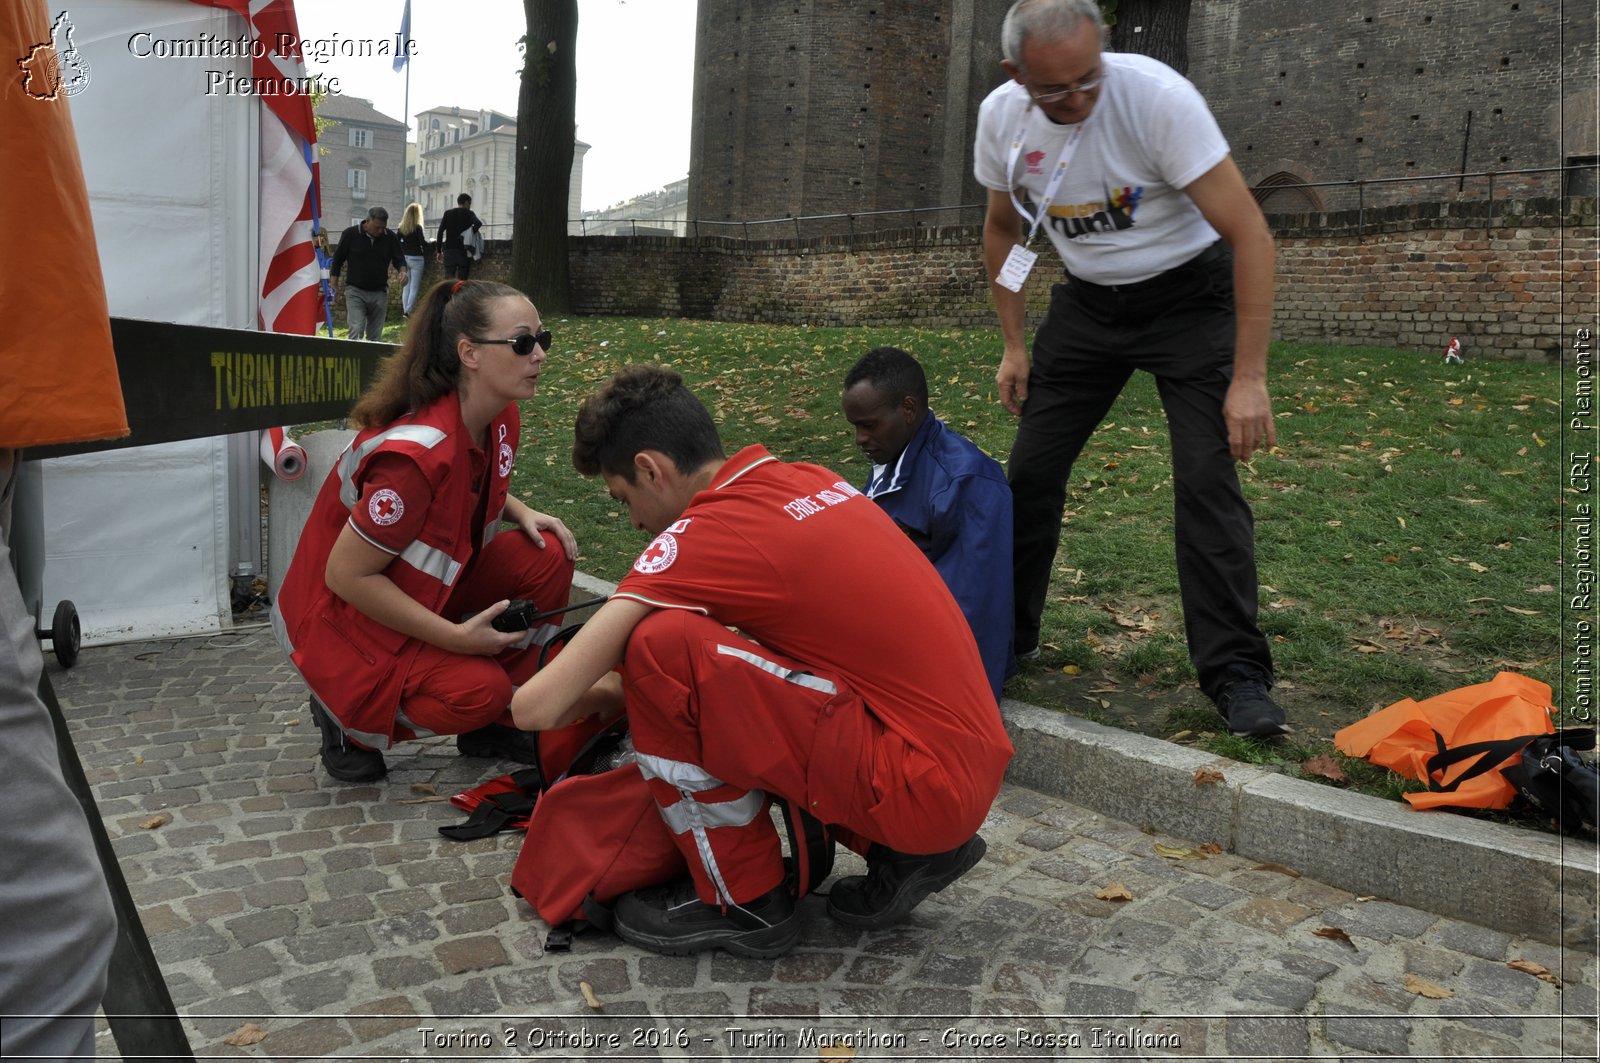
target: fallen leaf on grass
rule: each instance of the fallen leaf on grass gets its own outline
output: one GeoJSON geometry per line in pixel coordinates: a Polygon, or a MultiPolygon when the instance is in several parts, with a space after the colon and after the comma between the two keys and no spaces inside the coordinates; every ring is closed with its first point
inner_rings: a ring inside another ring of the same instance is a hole
{"type": "Polygon", "coordinates": [[[1509,606],[1503,606],[1506,610],[1518,615],[1527,616],[1536,616],[1541,615],[1539,611],[1520,608],[1509,606]]]}
{"type": "Polygon", "coordinates": [[[1100,890],[1095,894],[1096,898],[1107,901],[1124,902],[1133,900],[1134,896],[1121,882],[1112,882],[1100,890]]]}
{"type": "Polygon", "coordinates": [[[164,815],[155,815],[143,821],[138,824],[141,829],[151,830],[156,829],[166,824],[167,820],[164,815]]]}
{"type": "Polygon", "coordinates": [[[1407,973],[1404,977],[1404,987],[1407,992],[1430,999],[1438,1000],[1456,996],[1454,991],[1443,987],[1414,974],[1407,973]]]}
{"type": "Polygon", "coordinates": [[[1223,772],[1212,769],[1203,769],[1196,769],[1194,780],[1196,785],[1206,785],[1218,783],[1225,781],[1225,776],[1223,772]]]}
{"type": "Polygon", "coordinates": [[[259,1025],[254,1023],[246,1023],[228,1037],[224,1039],[223,1043],[232,1046],[245,1046],[257,1044],[264,1040],[266,1036],[264,1029],[259,1025]]]}
{"type": "Polygon", "coordinates": [[[1157,842],[1153,847],[1157,854],[1168,859],[1183,860],[1193,860],[1206,859],[1206,854],[1191,848],[1167,846],[1157,842]]]}
{"type": "Polygon", "coordinates": [[[1260,871],[1269,871],[1285,875],[1292,878],[1297,878],[1302,877],[1300,872],[1286,866],[1275,863],[1263,863],[1254,866],[1251,870],[1260,871]]]}
{"type": "Polygon", "coordinates": [[[1194,732],[1186,729],[1178,732],[1170,736],[1167,740],[1175,743],[1192,736],[1194,732]]]}
{"type": "Polygon", "coordinates": [[[1338,762],[1331,756],[1327,754],[1322,754],[1306,761],[1303,765],[1303,771],[1337,782],[1347,782],[1347,776],[1338,762]]]}
{"type": "Polygon", "coordinates": [[[1347,932],[1340,928],[1326,927],[1313,931],[1314,935],[1339,942],[1349,947],[1354,951],[1359,951],[1349,936],[1347,932]]]}
{"type": "Polygon", "coordinates": [[[1547,968],[1534,962],[1522,959],[1508,961],[1507,966],[1515,970],[1532,975],[1542,980],[1558,987],[1562,986],[1562,981],[1547,968]]]}
{"type": "Polygon", "coordinates": [[[579,982],[579,987],[586,1004],[592,1009],[598,1010],[603,1009],[604,1005],[602,1001],[597,997],[591,985],[588,981],[584,980],[579,982]]]}

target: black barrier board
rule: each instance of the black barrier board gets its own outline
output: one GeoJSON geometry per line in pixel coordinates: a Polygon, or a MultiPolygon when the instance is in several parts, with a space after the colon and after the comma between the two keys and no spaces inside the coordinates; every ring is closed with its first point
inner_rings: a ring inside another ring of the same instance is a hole
{"type": "Polygon", "coordinates": [[[111,318],[111,332],[131,435],[122,439],[28,449],[27,458],[34,459],[183,440],[344,418],[375,373],[380,360],[395,349],[391,344],[116,318],[111,318]]]}

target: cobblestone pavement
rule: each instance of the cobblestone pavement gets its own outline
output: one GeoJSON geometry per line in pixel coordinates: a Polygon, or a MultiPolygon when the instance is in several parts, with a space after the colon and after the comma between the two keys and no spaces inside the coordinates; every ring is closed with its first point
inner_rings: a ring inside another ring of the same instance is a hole
{"type": "MultiPolygon", "coordinates": [[[[1596,958],[1351,894],[1225,853],[1186,859],[1210,839],[1161,838],[1028,789],[1006,788],[983,829],[989,850],[981,865],[890,932],[858,933],[831,923],[819,899],[804,900],[801,945],[780,960],[651,956],[602,933],[579,936],[569,953],[544,953],[545,925],[506,889],[521,835],[455,844],[435,831],[461,815],[419,788],[448,795],[512,767],[458,756],[450,739],[408,744],[390,755],[391,776],[379,785],[337,785],[321,773],[303,688],[263,630],[87,649],[75,670],[50,672],[128,882],[198,1058],[982,1059],[1407,1057],[1411,1059],[1596,1059],[1596,958]],[[249,1022],[266,1036],[244,1048],[223,1041],[249,1022]],[[1132,899],[1112,902],[1096,895],[1118,883],[1132,899]],[[1535,963],[1563,987],[1508,964],[1535,963]]],[[[117,1055],[107,1031],[101,1055],[117,1055]]]]}

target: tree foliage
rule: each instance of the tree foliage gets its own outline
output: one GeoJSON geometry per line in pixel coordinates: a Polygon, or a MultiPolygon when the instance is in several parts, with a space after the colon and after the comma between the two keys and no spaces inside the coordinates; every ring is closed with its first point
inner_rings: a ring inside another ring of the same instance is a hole
{"type": "Polygon", "coordinates": [[[567,245],[567,212],[575,139],[577,0],[524,0],[527,24],[519,98],[510,280],[546,314],[566,312],[572,307],[567,245]]]}

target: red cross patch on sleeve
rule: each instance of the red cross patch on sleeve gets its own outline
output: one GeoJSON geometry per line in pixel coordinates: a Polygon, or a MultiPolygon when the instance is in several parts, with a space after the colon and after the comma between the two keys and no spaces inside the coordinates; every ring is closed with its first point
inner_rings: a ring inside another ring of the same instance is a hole
{"type": "Polygon", "coordinates": [[[639,556],[633,567],[634,571],[644,574],[653,574],[661,572],[670,567],[678,556],[679,548],[675,536],[669,532],[663,532],[654,539],[639,556]]]}

